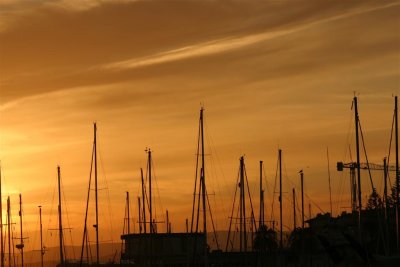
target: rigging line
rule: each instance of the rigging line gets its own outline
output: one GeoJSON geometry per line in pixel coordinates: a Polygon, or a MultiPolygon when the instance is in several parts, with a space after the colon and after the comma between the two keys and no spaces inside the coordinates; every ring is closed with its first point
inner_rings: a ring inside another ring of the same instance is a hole
{"type": "MultiPolygon", "coordinates": [[[[285,162],[283,163],[284,167],[285,177],[287,181],[289,181],[291,185],[297,189],[299,189],[295,183],[288,177],[287,172],[286,166],[285,162]]],[[[324,213],[324,211],[317,203],[312,200],[310,196],[306,193],[304,193],[305,197],[312,203],[323,213],[324,213]]],[[[289,196],[288,199],[290,199],[289,196]]]]}
{"type": "Polygon", "coordinates": [[[109,232],[111,240],[111,245],[113,251],[114,249],[114,239],[112,234],[113,232],[113,223],[112,218],[113,218],[111,210],[110,190],[108,183],[108,182],[104,165],[102,153],[102,149],[101,142],[100,143],[97,139],[97,148],[99,156],[100,161],[100,165],[103,173],[104,181],[106,187],[106,191],[108,204],[108,215],[110,226],[109,232]]]}
{"type": "MultiPolygon", "coordinates": [[[[222,166],[221,161],[216,149],[215,148],[214,142],[212,137],[211,134],[208,133],[212,131],[210,131],[208,125],[207,120],[205,120],[204,123],[205,131],[207,139],[209,142],[210,149],[213,156],[211,159],[214,160],[215,157],[216,161],[216,164],[215,165],[219,167],[218,169],[222,177],[223,181],[223,187],[225,187],[228,185],[226,177],[223,170],[221,166],[222,166]]],[[[229,215],[229,211],[226,206],[225,203],[223,203],[222,208],[223,208],[224,216],[229,215]]],[[[219,187],[219,191],[222,192],[221,188],[220,190],[220,185],[218,179],[217,182],[219,187]]],[[[215,172],[217,172],[217,168],[215,168],[215,172]]],[[[220,198],[223,200],[224,200],[224,198],[220,198]]],[[[218,177],[217,174],[216,177],[218,177]]]]}
{"type": "MultiPolygon", "coordinates": [[[[61,185],[62,195],[64,203],[64,205],[67,217],[67,225],[69,229],[71,245],[72,246],[72,250],[74,259],[75,259],[75,249],[73,243],[72,235],[71,230],[71,226],[69,216],[69,212],[67,203],[66,198],[66,196],[63,183],[63,179],[61,177],[61,185]]],[[[66,251],[64,252],[65,258],[67,258],[67,256],[66,251]]],[[[64,245],[64,250],[66,250],[65,246],[64,245]]],[[[63,237],[64,238],[65,238],[64,234],[63,237]]],[[[63,241],[64,243],[64,240],[63,241]]]]}
{"type": "MultiPolygon", "coordinates": [[[[387,165],[388,167],[390,163],[391,149],[393,137],[394,127],[395,118],[395,114],[393,112],[392,122],[390,138],[388,153],[387,161],[387,165]]],[[[391,179],[388,171],[387,174],[387,175],[389,179],[389,184],[391,190],[392,188],[392,186],[391,179]]]]}
{"type": "MultiPolygon", "coordinates": [[[[32,251],[35,249],[32,248],[33,244],[36,244],[37,238],[37,234],[41,235],[40,234],[40,231],[39,233],[38,231],[36,235],[33,235],[32,243],[28,242],[28,244],[32,244],[32,246],[30,246],[32,251]]],[[[36,221],[35,228],[33,229],[38,229],[40,224],[40,218],[38,214],[36,221]]],[[[32,262],[33,260],[33,253],[31,253],[27,258],[27,262],[32,262]]],[[[30,232],[28,229],[28,236],[30,236],[30,232]]],[[[27,229],[26,226],[25,229],[27,229]]]]}
{"type": "Polygon", "coordinates": [[[226,246],[226,251],[228,251],[228,247],[229,243],[231,229],[233,217],[233,215],[235,207],[236,198],[238,186],[239,180],[239,172],[238,170],[237,181],[235,185],[235,191],[233,200],[233,204],[231,213],[229,226],[228,231],[227,241],[226,246]]]}
{"type": "MultiPolygon", "coordinates": [[[[348,150],[348,149],[352,143],[352,139],[351,137],[353,134],[352,130],[353,130],[352,124],[353,126],[353,121],[354,117],[352,112],[349,112],[349,115],[350,119],[348,120],[349,122],[347,129],[347,133],[346,140],[344,148],[343,157],[341,158],[347,158],[347,152],[350,151],[350,159],[351,157],[351,150],[348,150]]],[[[343,195],[343,190],[344,176],[343,173],[340,177],[340,180],[338,184],[338,188],[337,188],[339,192],[337,204],[337,212],[340,213],[343,195]]],[[[351,106],[351,110],[352,110],[353,102],[352,102],[351,106]]]]}
{"type": "Polygon", "coordinates": [[[361,125],[361,121],[359,120],[358,119],[359,125],[361,136],[363,147],[364,152],[366,160],[366,162],[368,170],[370,181],[372,189],[372,192],[376,191],[373,183],[371,171],[369,166],[369,162],[366,149],[363,133],[361,125]]]}
{"type": "MultiPolygon", "coordinates": [[[[214,159],[214,155],[216,155],[217,159],[218,159],[214,144],[213,143],[212,138],[210,134],[208,134],[208,126],[207,123],[205,127],[206,129],[206,134],[205,132],[206,139],[206,143],[208,146],[211,153],[209,158],[210,164],[211,167],[206,170],[210,170],[211,174],[207,177],[215,177],[215,179],[208,179],[207,181],[211,182],[211,184],[212,188],[216,188],[218,193],[219,194],[214,194],[214,200],[215,206],[219,207],[221,210],[221,212],[217,212],[216,217],[216,222],[215,220],[216,228],[219,221],[224,221],[222,222],[228,223],[222,218],[227,218],[225,217],[229,216],[229,212],[226,207],[225,198],[222,197],[223,195],[220,182],[218,178],[219,176],[217,170],[217,164],[214,159]],[[216,205],[216,200],[218,197],[219,205],[216,205]],[[218,220],[218,219],[222,219],[223,220],[218,220]],[[220,216],[220,218],[217,217],[220,216]]],[[[222,176],[224,180],[225,185],[226,185],[226,181],[221,168],[220,168],[222,176]]]]}
{"type": "MultiPolygon", "coordinates": [[[[157,192],[158,200],[160,207],[161,211],[164,211],[165,210],[162,202],[161,196],[159,190],[158,181],[155,169],[155,165],[152,156],[152,167],[153,167],[152,171],[156,187],[157,192]]],[[[155,219],[157,216],[157,207],[155,204],[155,219]]],[[[161,215],[164,219],[165,221],[165,214],[162,212],[160,213],[163,215],[161,215]]],[[[155,202],[156,204],[156,201],[155,202]]]]}
{"type": "Polygon", "coordinates": [[[196,194],[197,182],[198,178],[198,174],[199,170],[198,171],[199,157],[200,138],[200,122],[199,120],[198,136],[196,156],[195,179],[194,189],[193,196],[192,210],[191,223],[191,228],[190,232],[193,233],[194,211],[195,207],[196,194]]]}
{"type": "Polygon", "coordinates": [[[250,202],[251,210],[251,214],[252,224],[254,224],[254,229],[257,229],[256,224],[254,213],[254,212],[251,196],[250,192],[249,187],[248,179],[246,169],[244,161],[243,163],[244,171],[246,183],[247,185],[248,195],[250,202]]]}
{"type": "MultiPolygon", "coordinates": [[[[48,217],[47,228],[48,229],[50,228],[52,221],[53,209],[54,205],[56,185],[55,182],[57,180],[53,179],[52,178],[53,182],[53,187],[52,202],[50,210],[50,213],[48,217]]],[[[45,236],[45,238],[44,242],[47,243],[47,241],[49,230],[45,236]]]]}
{"type": "MultiPolygon", "coordinates": [[[[145,189],[144,192],[145,190],[145,198],[148,210],[149,212],[150,210],[149,196],[147,194],[146,187],[148,182],[149,176],[149,165],[147,161],[146,166],[146,170],[145,181],[144,185],[145,189]]],[[[151,190],[150,188],[149,191],[151,190]]],[[[150,223],[151,225],[151,222],[150,223]]]]}
{"type": "Polygon", "coordinates": [[[276,169],[274,185],[274,190],[272,192],[272,205],[270,221],[274,221],[274,214],[275,194],[277,182],[278,170],[279,159],[278,157],[276,165],[276,169]]]}
{"type": "Polygon", "coordinates": [[[217,248],[218,250],[220,249],[218,240],[217,233],[215,227],[213,218],[211,208],[209,199],[208,194],[206,189],[205,195],[206,194],[207,201],[209,209],[210,217],[212,225],[214,236],[214,237],[216,241],[217,248]]]}
{"type": "MultiPolygon", "coordinates": [[[[87,196],[86,207],[84,225],[83,238],[81,250],[80,259],[80,267],[82,267],[84,250],[85,245],[85,241],[89,240],[88,239],[87,228],[87,222],[89,203],[91,187],[91,181],[92,177],[93,165],[95,149],[94,145],[93,144],[92,150],[92,154],[90,167],[89,178],[89,182],[87,196]]],[[[87,246],[87,251],[89,250],[90,252],[90,247],[87,246]]]]}
{"type": "Polygon", "coordinates": [[[200,199],[202,188],[202,180],[201,180],[202,178],[200,173],[200,179],[199,188],[198,199],[197,204],[198,202],[197,208],[196,225],[196,229],[195,233],[198,233],[199,220],[200,208],[200,199]]]}
{"type": "Polygon", "coordinates": [[[232,245],[231,249],[232,251],[234,250],[234,246],[237,235],[237,232],[239,232],[239,229],[237,225],[238,225],[237,218],[239,218],[240,209],[239,206],[241,204],[239,204],[236,211],[235,226],[235,231],[233,232],[233,236],[231,245],[232,245]]]}

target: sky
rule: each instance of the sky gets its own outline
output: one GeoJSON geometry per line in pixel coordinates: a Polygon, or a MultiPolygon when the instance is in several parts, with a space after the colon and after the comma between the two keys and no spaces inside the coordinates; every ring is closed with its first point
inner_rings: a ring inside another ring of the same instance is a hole
{"type": "MultiPolygon", "coordinates": [[[[3,210],[7,196],[11,196],[13,220],[18,223],[18,193],[22,194],[26,235],[30,235],[29,245],[33,250],[38,240],[38,205],[42,206],[45,229],[57,228],[56,166],[61,165],[65,217],[74,243],[79,243],[82,233],[93,138],[93,121],[98,125],[100,222],[101,241],[118,240],[123,228],[126,192],[130,191],[133,221],[137,222],[137,197],[140,191],[140,168],[146,166],[146,148],[152,148],[156,181],[156,219],[163,222],[165,210],[169,210],[173,231],[185,231],[185,218],[190,218],[194,183],[195,159],[200,108],[205,107],[207,186],[217,230],[227,230],[240,159],[244,156],[256,216],[258,216],[258,168],[260,159],[264,161],[267,198],[265,214],[269,220],[278,220],[275,184],[278,148],[283,150],[283,179],[285,210],[290,210],[292,187],[299,191],[299,170],[305,170],[306,205],[311,202],[312,214],[330,211],[328,173],[331,178],[333,215],[349,210],[349,174],[336,172],[336,161],[348,162],[355,158],[352,99],[358,96],[360,119],[369,161],[380,164],[388,154],[395,95],[400,91],[400,1],[320,1],[316,0],[254,1],[227,0],[187,1],[103,1],[99,0],[73,1],[64,0],[34,1],[0,0],[0,152],[3,186],[3,210]],[[274,196],[274,216],[270,215],[274,196]]],[[[371,189],[367,175],[362,173],[363,199],[367,197],[371,189]]],[[[285,229],[292,229],[293,214],[284,212],[285,229]]],[[[382,193],[382,173],[373,172],[375,185],[382,193]]],[[[54,234],[48,229],[46,237],[47,246],[57,245],[54,234]]],[[[93,206],[89,214],[89,225],[93,224],[93,206]]],[[[158,231],[165,231],[165,226],[161,223],[158,231]]]]}

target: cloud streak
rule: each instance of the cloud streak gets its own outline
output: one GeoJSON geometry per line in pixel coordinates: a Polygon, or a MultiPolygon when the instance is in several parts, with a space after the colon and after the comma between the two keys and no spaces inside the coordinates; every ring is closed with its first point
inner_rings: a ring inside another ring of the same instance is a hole
{"type": "Polygon", "coordinates": [[[363,8],[343,14],[337,15],[286,30],[281,30],[249,35],[242,37],[235,37],[225,38],[194,45],[179,48],[149,56],[121,61],[103,65],[99,68],[106,69],[116,70],[125,69],[131,69],[145,67],[157,64],[161,64],[175,61],[212,55],[229,52],[233,50],[239,49],[259,43],[302,31],[325,23],[345,19],[350,17],[394,7],[399,6],[400,2],[396,2],[380,6],[363,8]]]}

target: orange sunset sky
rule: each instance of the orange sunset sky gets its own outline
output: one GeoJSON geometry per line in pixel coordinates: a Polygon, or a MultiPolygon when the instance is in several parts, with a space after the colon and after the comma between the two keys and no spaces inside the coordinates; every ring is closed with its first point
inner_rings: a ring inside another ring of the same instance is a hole
{"type": "MultiPolygon", "coordinates": [[[[292,229],[291,188],[299,189],[298,170],[303,169],[305,174],[306,206],[312,200],[312,214],[329,211],[327,156],[329,150],[334,216],[349,208],[349,174],[336,172],[336,161],[350,161],[349,145],[355,158],[352,102],[355,91],[359,99],[359,113],[370,162],[379,163],[388,154],[395,95],[400,92],[400,1],[353,1],[285,0],[266,1],[212,0],[164,1],[48,0],[38,1],[16,0],[0,0],[0,156],[2,169],[4,210],[7,196],[11,197],[14,222],[18,222],[18,194],[22,193],[24,218],[28,249],[36,249],[38,237],[38,205],[42,205],[46,245],[55,246],[58,240],[49,228],[57,228],[56,166],[61,165],[64,197],[65,226],[72,228],[72,240],[77,244],[81,241],[93,136],[93,121],[98,123],[100,222],[101,240],[118,242],[123,223],[126,191],[131,192],[133,221],[137,220],[140,168],[146,165],[146,146],[153,150],[157,185],[156,194],[157,219],[162,221],[166,208],[170,213],[173,231],[185,231],[185,218],[190,218],[194,180],[198,119],[200,107],[205,107],[207,183],[212,208],[218,230],[227,230],[240,158],[244,154],[255,210],[258,217],[258,161],[264,160],[267,184],[266,215],[270,220],[278,148],[283,149],[285,229],[292,229]]],[[[367,175],[362,173],[363,199],[371,192],[367,175]]],[[[382,194],[382,173],[373,172],[378,193],[382,194]]],[[[94,217],[91,211],[88,226],[93,224],[94,217]]],[[[280,218],[275,205],[275,219],[280,218]]],[[[159,231],[165,231],[164,225],[159,225],[159,231]]]]}

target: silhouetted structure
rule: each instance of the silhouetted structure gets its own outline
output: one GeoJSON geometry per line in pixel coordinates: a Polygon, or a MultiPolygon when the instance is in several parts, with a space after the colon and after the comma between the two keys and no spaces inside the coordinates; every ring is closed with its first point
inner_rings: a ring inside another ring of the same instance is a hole
{"type": "Polygon", "coordinates": [[[201,233],[158,233],[156,234],[132,234],[122,235],[121,238],[125,244],[125,250],[121,257],[121,264],[134,264],[134,266],[169,266],[173,267],[190,266],[204,266],[204,253],[203,249],[205,245],[204,235],[201,233]]]}

